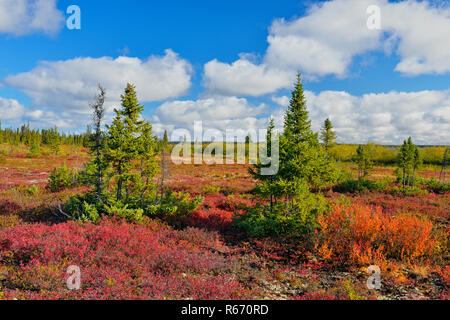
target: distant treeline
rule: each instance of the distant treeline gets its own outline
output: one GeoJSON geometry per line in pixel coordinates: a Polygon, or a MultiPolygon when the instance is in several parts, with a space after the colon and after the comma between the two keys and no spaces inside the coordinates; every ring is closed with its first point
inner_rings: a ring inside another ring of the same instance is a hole
{"type": "Polygon", "coordinates": [[[33,144],[42,145],[47,145],[49,146],[57,144],[82,146],[87,144],[89,135],[89,127],[86,133],[80,134],[68,134],[59,132],[56,127],[49,129],[31,129],[29,125],[23,125],[19,128],[7,128],[3,129],[0,121],[0,143],[5,143],[15,145],[23,144],[31,147],[33,144]]]}
{"type": "MultiPolygon", "coordinates": [[[[31,129],[29,125],[23,125],[19,128],[7,128],[3,129],[0,121],[0,143],[15,145],[23,144],[36,149],[40,146],[47,146],[54,150],[56,154],[60,145],[88,146],[91,134],[91,128],[88,126],[85,133],[77,134],[68,134],[60,132],[56,127],[48,129],[31,129]]],[[[366,145],[371,155],[371,158],[374,163],[387,165],[396,163],[399,147],[394,145],[381,145],[370,143],[366,145]]],[[[358,144],[334,144],[329,147],[329,154],[336,160],[345,162],[349,161],[353,161],[357,153],[358,144]]],[[[434,164],[438,165],[442,164],[446,146],[419,146],[422,159],[424,164],[434,164]]],[[[248,158],[251,143],[247,137],[246,142],[234,143],[234,153],[237,153],[238,145],[244,145],[245,155],[248,158]]],[[[211,142],[202,142],[202,150],[203,152],[209,145],[211,149],[211,142]]],[[[169,142],[169,151],[180,142],[169,142]]],[[[227,143],[223,142],[223,147],[224,157],[226,154],[227,143]]],[[[194,143],[191,141],[191,146],[192,154],[194,154],[194,143]]],[[[255,149],[259,151],[259,143],[255,149]]],[[[215,149],[211,153],[215,156],[215,149]]],[[[221,144],[219,141],[212,144],[221,144]]]]}
{"type": "MultiPolygon", "coordinates": [[[[372,162],[379,164],[395,164],[397,160],[397,156],[399,152],[399,146],[386,146],[370,143],[366,145],[371,156],[372,162]]],[[[419,151],[424,164],[433,164],[440,165],[442,164],[446,146],[419,146],[419,151]]],[[[357,144],[341,144],[330,147],[329,154],[337,160],[344,161],[352,161],[356,155],[358,146],[357,144]]]]}
{"type": "Polygon", "coordinates": [[[48,129],[31,129],[29,125],[23,125],[19,128],[7,128],[3,129],[0,121],[0,144],[7,144],[13,146],[22,146],[24,145],[28,147],[28,157],[36,157],[42,154],[50,154],[58,155],[60,152],[63,145],[82,147],[86,147],[89,142],[90,130],[82,134],[67,134],[59,131],[56,127],[48,129]]]}
{"type": "MultiPolygon", "coordinates": [[[[373,162],[377,164],[387,165],[396,164],[400,146],[391,145],[387,146],[373,143],[368,143],[366,146],[373,162]]],[[[339,161],[345,162],[349,162],[354,160],[357,154],[358,144],[336,144],[329,147],[329,152],[330,156],[339,161]]],[[[440,165],[442,164],[446,146],[418,146],[424,164],[431,164],[440,165]]],[[[235,155],[239,146],[245,150],[245,157],[249,156],[250,145],[253,142],[239,142],[234,144],[235,155]]],[[[211,143],[219,146],[220,142],[202,142],[202,151],[204,151],[211,143]]],[[[234,143],[226,143],[224,142],[222,147],[225,157],[227,144],[230,146],[234,143]]],[[[189,144],[191,144],[191,154],[194,153],[194,142],[184,142],[189,144]]],[[[170,142],[169,145],[170,150],[177,144],[181,142],[170,142]]],[[[259,150],[259,143],[256,149],[259,150]]],[[[214,149],[211,154],[215,154],[214,149]]]]}

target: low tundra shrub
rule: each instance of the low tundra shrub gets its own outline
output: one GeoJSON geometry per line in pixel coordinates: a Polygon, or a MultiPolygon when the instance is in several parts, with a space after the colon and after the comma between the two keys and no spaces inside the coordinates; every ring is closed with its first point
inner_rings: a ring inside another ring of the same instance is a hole
{"type": "Polygon", "coordinates": [[[435,193],[440,194],[444,194],[448,192],[450,192],[450,183],[444,183],[437,180],[433,177],[432,179],[420,179],[417,184],[429,191],[435,193]]]}
{"type": "Polygon", "coordinates": [[[100,200],[96,194],[91,192],[86,194],[72,196],[65,206],[65,210],[70,213],[75,220],[85,221],[98,222],[101,216],[111,216],[123,218],[130,222],[140,222],[144,216],[161,218],[171,224],[180,225],[180,221],[199,207],[203,200],[203,197],[195,197],[191,199],[189,194],[181,193],[173,193],[168,191],[162,199],[145,199],[141,200],[132,198],[126,203],[122,201],[117,201],[114,196],[104,196],[100,200]]]}
{"type": "Polygon", "coordinates": [[[180,192],[174,192],[168,191],[161,200],[156,203],[150,203],[145,207],[144,212],[147,216],[152,217],[158,217],[173,225],[180,226],[183,224],[183,219],[189,215],[201,205],[205,198],[199,196],[191,198],[189,194],[180,192]]]}
{"type": "Polygon", "coordinates": [[[39,190],[37,186],[33,185],[34,186],[29,186],[26,190],[27,194],[31,196],[35,196],[38,192],[39,190]]]}
{"type": "Polygon", "coordinates": [[[289,204],[281,203],[275,204],[271,209],[269,205],[263,204],[258,204],[250,208],[244,213],[236,217],[234,221],[235,226],[247,232],[251,235],[257,237],[275,236],[290,237],[300,237],[309,234],[317,228],[317,216],[325,211],[327,207],[325,199],[320,195],[311,193],[307,193],[289,204]]]}
{"type": "Polygon", "coordinates": [[[225,196],[224,194],[220,193],[221,194],[207,195],[201,205],[184,219],[185,224],[189,226],[194,226],[211,230],[223,231],[230,230],[232,227],[233,218],[237,215],[242,214],[254,205],[251,200],[243,196],[231,195],[225,196]]]}
{"type": "Polygon", "coordinates": [[[208,186],[203,187],[202,193],[207,194],[211,194],[218,193],[222,190],[221,189],[220,187],[216,187],[211,185],[206,185],[208,186]]]}
{"type": "Polygon", "coordinates": [[[355,179],[350,179],[342,182],[338,184],[333,187],[333,191],[341,193],[354,193],[368,190],[369,191],[386,191],[388,188],[388,180],[377,180],[355,179]]]}
{"type": "Polygon", "coordinates": [[[76,184],[76,171],[68,169],[65,163],[59,168],[54,168],[51,172],[50,176],[49,176],[47,188],[52,192],[58,192],[68,188],[74,187],[76,184]]]}
{"type": "Polygon", "coordinates": [[[418,260],[429,257],[434,254],[436,241],[433,235],[433,223],[424,218],[405,214],[394,215],[384,214],[381,207],[371,207],[367,206],[338,204],[334,203],[329,211],[318,216],[318,223],[320,227],[319,240],[317,244],[318,251],[325,259],[340,262],[349,261],[363,265],[378,263],[390,258],[399,260],[410,261],[418,260]]]}

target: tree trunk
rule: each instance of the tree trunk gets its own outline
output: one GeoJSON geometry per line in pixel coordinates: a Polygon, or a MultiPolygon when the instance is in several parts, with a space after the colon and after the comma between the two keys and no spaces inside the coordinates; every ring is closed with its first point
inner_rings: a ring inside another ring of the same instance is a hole
{"type": "MultiPolygon", "coordinates": [[[[101,161],[100,148],[99,141],[97,141],[97,147],[96,145],[97,151],[97,195],[100,200],[102,193],[102,168],[101,161]]],[[[97,139],[99,139],[98,137],[97,139]]]]}
{"type": "MultiPolygon", "coordinates": [[[[271,191],[270,193],[270,213],[272,213],[273,209],[273,195],[271,191]]],[[[273,181],[273,177],[271,175],[270,180],[271,185],[273,181]]]]}
{"type": "Polygon", "coordinates": [[[117,191],[117,195],[116,197],[118,201],[120,201],[122,197],[122,165],[121,161],[119,161],[118,168],[118,174],[117,191]]]}
{"type": "Polygon", "coordinates": [[[446,181],[446,167],[447,157],[448,149],[450,148],[446,148],[445,152],[442,166],[439,179],[440,182],[445,183],[446,181]]]}

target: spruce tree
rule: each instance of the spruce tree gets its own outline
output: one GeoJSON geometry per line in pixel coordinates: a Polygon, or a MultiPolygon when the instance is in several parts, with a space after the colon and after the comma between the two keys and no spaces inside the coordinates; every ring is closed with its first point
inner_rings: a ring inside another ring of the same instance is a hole
{"type": "Polygon", "coordinates": [[[413,144],[411,136],[408,139],[404,141],[402,146],[400,148],[399,153],[397,157],[397,162],[398,166],[402,171],[402,185],[405,186],[410,185],[414,185],[415,175],[415,171],[421,166],[422,162],[421,156],[418,147],[413,144]]]}
{"type": "Polygon", "coordinates": [[[160,164],[161,170],[160,191],[160,200],[161,202],[164,196],[164,184],[168,175],[169,171],[169,160],[170,158],[168,154],[169,139],[168,138],[167,130],[164,130],[164,133],[163,138],[160,143],[161,159],[160,164]]]}
{"type": "Polygon", "coordinates": [[[283,136],[292,144],[304,142],[312,143],[317,138],[313,133],[311,129],[311,122],[309,119],[309,114],[307,110],[306,101],[303,90],[300,73],[297,76],[297,81],[295,85],[295,89],[292,91],[292,95],[288,109],[286,112],[284,123],[284,129],[283,136]]]}
{"type": "Polygon", "coordinates": [[[334,131],[333,132],[333,127],[331,121],[327,118],[324,123],[324,125],[321,132],[321,136],[320,136],[328,159],[329,148],[336,144],[336,135],[334,131]]]}
{"type": "Polygon", "coordinates": [[[141,182],[140,178],[151,173],[150,171],[144,172],[142,167],[141,173],[137,173],[134,169],[133,160],[141,159],[141,165],[146,165],[153,166],[154,152],[154,142],[151,133],[151,127],[147,122],[142,119],[141,115],[144,108],[138,101],[134,85],[128,84],[123,95],[121,97],[122,103],[121,108],[114,110],[116,115],[111,126],[107,126],[108,132],[106,139],[105,154],[105,158],[111,165],[114,171],[113,177],[116,181],[116,200],[120,202],[123,198],[123,190],[125,190],[125,203],[129,199],[131,188],[135,188],[140,189],[141,182]]]}
{"type": "MultiPolygon", "coordinates": [[[[262,168],[270,166],[270,164],[262,164],[259,160],[258,163],[251,167],[249,169],[250,174],[256,179],[260,181],[262,181],[273,180],[274,176],[272,175],[263,175],[261,174],[261,170],[262,168]]],[[[274,130],[275,130],[274,119],[270,118],[269,124],[267,128],[266,135],[266,145],[265,147],[261,145],[260,144],[260,148],[265,148],[265,150],[264,150],[267,155],[267,157],[271,157],[272,153],[271,146],[272,135],[276,134],[274,130]]],[[[262,159],[257,159],[260,160],[262,159]]]]}
{"type": "Polygon", "coordinates": [[[163,141],[162,139],[163,145],[164,147],[168,147],[167,146],[169,142],[168,137],[167,130],[164,131],[163,141]]]}
{"type": "Polygon", "coordinates": [[[140,139],[141,141],[141,147],[139,151],[140,155],[140,179],[137,184],[137,188],[139,191],[139,196],[141,204],[143,203],[144,197],[154,186],[151,180],[159,170],[158,163],[156,158],[157,142],[157,137],[153,136],[152,131],[152,125],[148,122],[144,122],[142,126],[142,131],[140,139]]]}
{"type": "MultiPolygon", "coordinates": [[[[272,164],[262,164],[259,158],[258,163],[249,168],[249,171],[252,176],[263,184],[261,188],[255,190],[262,195],[266,196],[268,195],[270,199],[270,210],[272,213],[274,199],[273,184],[277,179],[279,177],[276,175],[261,175],[261,169],[269,166],[272,164]]],[[[272,152],[271,145],[272,137],[275,133],[274,119],[270,118],[269,124],[267,128],[266,137],[266,141],[265,152],[268,158],[272,156],[272,152]]],[[[261,144],[259,148],[264,148],[261,144]]]]}
{"type": "Polygon", "coordinates": [[[51,149],[53,154],[58,155],[58,154],[60,151],[61,142],[61,138],[59,134],[56,125],[54,128],[50,129],[48,136],[48,143],[51,149]]]}
{"type": "Polygon", "coordinates": [[[402,172],[402,185],[405,186],[410,184],[410,177],[412,174],[414,163],[415,146],[413,144],[410,136],[407,141],[406,139],[400,149],[397,159],[398,165],[402,172]]]}
{"type": "Polygon", "coordinates": [[[355,160],[357,164],[358,168],[358,179],[366,178],[369,174],[370,169],[372,169],[373,165],[371,158],[371,156],[367,146],[361,145],[359,145],[357,149],[357,153],[355,157],[355,160]]]}
{"type": "Polygon", "coordinates": [[[93,112],[93,119],[94,133],[91,133],[91,128],[89,125],[87,134],[90,141],[88,145],[90,149],[90,153],[93,158],[94,172],[93,171],[94,179],[95,191],[99,200],[102,198],[103,179],[104,171],[107,165],[104,160],[102,155],[103,143],[104,138],[101,126],[105,112],[104,104],[106,95],[105,89],[100,85],[98,87],[99,93],[96,97],[96,101],[90,105],[93,112]]]}
{"type": "Polygon", "coordinates": [[[336,173],[334,165],[328,163],[325,153],[321,147],[318,138],[318,134],[313,132],[311,128],[311,123],[307,109],[300,74],[298,74],[297,79],[288,110],[286,111],[283,134],[280,140],[280,166],[279,175],[284,181],[299,184],[297,180],[301,180],[315,188],[320,188],[329,183],[335,180],[336,173]]]}
{"type": "Polygon", "coordinates": [[[415,183],[415,174],[416,170],[420,168],[422,166],[423,160],[420,153],[419,148],[416,146],[414,146],[413,163],[413,168],[412,183],[413,187],[415,183]]]}

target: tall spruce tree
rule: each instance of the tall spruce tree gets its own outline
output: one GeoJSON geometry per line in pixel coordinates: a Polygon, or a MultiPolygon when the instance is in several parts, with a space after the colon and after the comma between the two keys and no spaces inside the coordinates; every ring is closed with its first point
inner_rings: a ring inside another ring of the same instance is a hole
{"type": "Polygon", "coordinates": [[[105,157],[111,164],[114,170],[114,178],[117,182],[116,193],[116,200],[120,202],[123,198],[123,190],[125,190],[126,196],[126,200],[128,200],[130,188],[130,184],[135,181],[136,173],[132,171],[133,165],[132,160],[139,158],[142,144],[142,136],[143,126],[145,122],[141,118],[141,114],[144,108],[138,101],[134,85],[128,83],[125,92],[121,97],[122,103],[120,109],[114,109],[116,115],[111,126],[107,126],[108,130],[106,141],[105,157]]]}
{"type": "Polygon", "coordinates": [[[300,74],[298,74],[297,79],[290,103],[285,115],[284,130],[283,134],[280,140],[280,165],[279,176],[287,182],[298,184],[300,180],[315,188],[320,188],[329,183],[334,182],[336,175],[335,166],[327,161],[326,155],[319,143],[318,134],[313,132],[311,128],[311,124],[304,94],[300,74]]]}
{"type": "Polygon", "coordinates": [[[295,88],[292,92],[292,96],[290,100],[290,103],[285,115],[283,135],[290,144],[295,144],[304,142],[313,143],[317,140],[317,136],[312,133],[311,126],[311,122],[309,119],[309,114],[307,110],[306,101],[303,90],[303,86],[300,74],[298,74],[295,88]]]}
{"type": "MultiPolygon", "coordinates": [[[[99,199],[103,198],[102,197],[103,179],[104,171],[107,166],[103,158],[102,149],[103,149],[104,135],[102,131],[102,123],[105,112],[104,104],[106,95],[105,89],[100,85],[98,86],[99,92],[96,97],[96,101],[90,105],[93,112],[93,121],[94,133],[91,133],[89,137],[90,141],[89,145],[91,156],[93,156],[94,172],[94,179],[95,191],[99,199]]],[[[89,125],[89,132],[91,130],[89,125]]]]}

